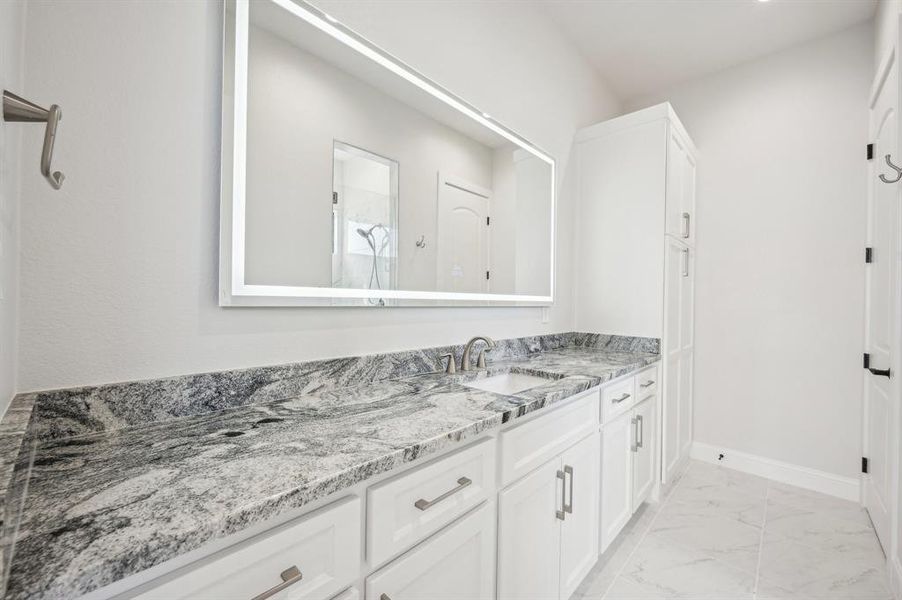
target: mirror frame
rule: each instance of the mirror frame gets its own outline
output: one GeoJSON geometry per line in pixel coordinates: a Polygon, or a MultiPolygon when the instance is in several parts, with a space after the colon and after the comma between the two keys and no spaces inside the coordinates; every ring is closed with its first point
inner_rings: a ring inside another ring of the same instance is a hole
{"type": "Polygon", "coordinates": [[[553,304],[555,287],[556,199],[556,164],[553,157],[486,114],[405,64],[327,14],[303,0],[225,0],[222,95],[222,144],[221,169],[219,306],[351,306],[356,307],[381,306],[362,301],[375,298],[385,300],[384,306],[549,306],[553,304]],[[448,105],[550,165],[550,251],[549,295],[533,295],[366,289],[247,284],[245,280],[246,149],[247,118],[247,75],[250,1],[268,1],[280,7],[448,105]]]}

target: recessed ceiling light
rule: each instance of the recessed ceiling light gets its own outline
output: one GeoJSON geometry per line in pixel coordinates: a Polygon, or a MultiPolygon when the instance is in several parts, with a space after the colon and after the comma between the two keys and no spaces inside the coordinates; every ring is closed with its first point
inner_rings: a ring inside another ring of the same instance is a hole
{"type": "Polygon", "coordinates": [[[763,2],[767,2],[770,0],[758,0],[758,2],[765,3],[763,2]]]}

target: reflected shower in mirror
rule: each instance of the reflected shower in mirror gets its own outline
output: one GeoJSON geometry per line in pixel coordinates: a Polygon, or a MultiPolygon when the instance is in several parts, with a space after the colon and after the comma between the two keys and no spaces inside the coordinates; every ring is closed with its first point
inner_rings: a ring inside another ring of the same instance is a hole
{"type": "Polygon", "coordinates": [[[223,296],[225,304],[282,304],[360,305],[530,303],[551,303],[553,284],[554,161],[532,145],[304,3],[287,0],[231,0],[227,4],[224,147],[223,186],[223,296]]]}

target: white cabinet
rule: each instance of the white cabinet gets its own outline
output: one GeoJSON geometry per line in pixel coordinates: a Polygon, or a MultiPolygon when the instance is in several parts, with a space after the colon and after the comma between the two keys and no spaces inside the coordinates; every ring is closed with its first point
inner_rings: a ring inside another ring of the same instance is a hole
{"type": "Polygon", "coordinates": [[[366,597],[376,599],[405,600],[493,600],[495,589],[495,503],[487,503],[414,548],[366,579],[366,597]]]}
{"type": "MultiPolygon", "coordinates": [[[[656,417],[658,402],[658,366],[653,366],[626,380],[618,386],[622,391],[619,397],[628,389],[632,392],[630,400],[624,400],[614,419],[604,422],[602,427],[601,472],[601,496],[599,541],[601,552],[606,550],[642,503],[649,499],[658,484],[657,422],[656,417]]],[[[602,397],[611,396],[602,389],[602,397]]]]}
{"type": "Polygon", "coordinates": [[[657,480],[655,471],[656,442],[656,424],[655,420],[656,410],[656,396],[651,396],[639,402],[632,412],[631,424],[633,428],[632,461],[632,511],[637,510],[641,504],[647,500],[653,490],[657,480]]]}
{"type": "Polygon", "coordinates": [[[666,247],[664,299],[665,303],[665,336],[662,342],[664,392],[663,397],[662,458],[662,480],[668,484],[688,458],[692,439],[692,409],[694,342],[694,293],[695,253],[694,249],[673,238],[666,237],[666,247]]]}
{"type": "Polygon", "coordinates": [[[633,457],[632,447],[633,439],[632,412],[627,412],[604,424],[602,433],[601,508],[600,546],[603,553],[633,515],[632,495],[633,457]]]}
{"type": "Polygon", "coordinates": [[[361,554],[361,502],[359,498],[348,498],[319,511],[240,544],[189,567],[166,582],[136,596],[140,600],[175,600],[179,599],[246,600],[271,591],[284,590],[273,595],[282,600],[326,600],[350,584],[358,576],[361,554]]]}
{"type": "MultiPolygon", "coordinates": [[[[689,136],[668,102],[582,129],[576,134],[576,156],[578,188],[577,216],[577,287],[575,301],[576,330],[660,338],[663,367],[658,391],[662,408],[656,416],[661,419],[664,440],[659,449],[660,480],[667,484],[685,463],[692,440],[693,361],[694,355],[694,279],[698,223],[695,217],[697,153],[689,136]]],[[[620,414],[604,404],[604,415],[620,414]]]]}
{"type": "Polygon", "coordinates": [[[504,599],[521,599],[566,600],[597,560],[598,471],[599,437],[596,431],[567,450],[560,456],[539,467],[499,494],[498,596],[504,599]]]}

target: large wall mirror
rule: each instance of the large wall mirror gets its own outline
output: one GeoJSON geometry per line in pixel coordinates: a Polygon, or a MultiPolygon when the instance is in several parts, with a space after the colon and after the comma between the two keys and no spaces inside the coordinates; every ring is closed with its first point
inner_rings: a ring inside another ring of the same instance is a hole
{"type": "Polygon", "coordinates": [[[274,306],[549,305],[554,298],[554,161],[550,156],[477,109],[395,59],[311,5],[295,0],[228,0],[225,13],[220,301],[222,305],[274,306]]]}

